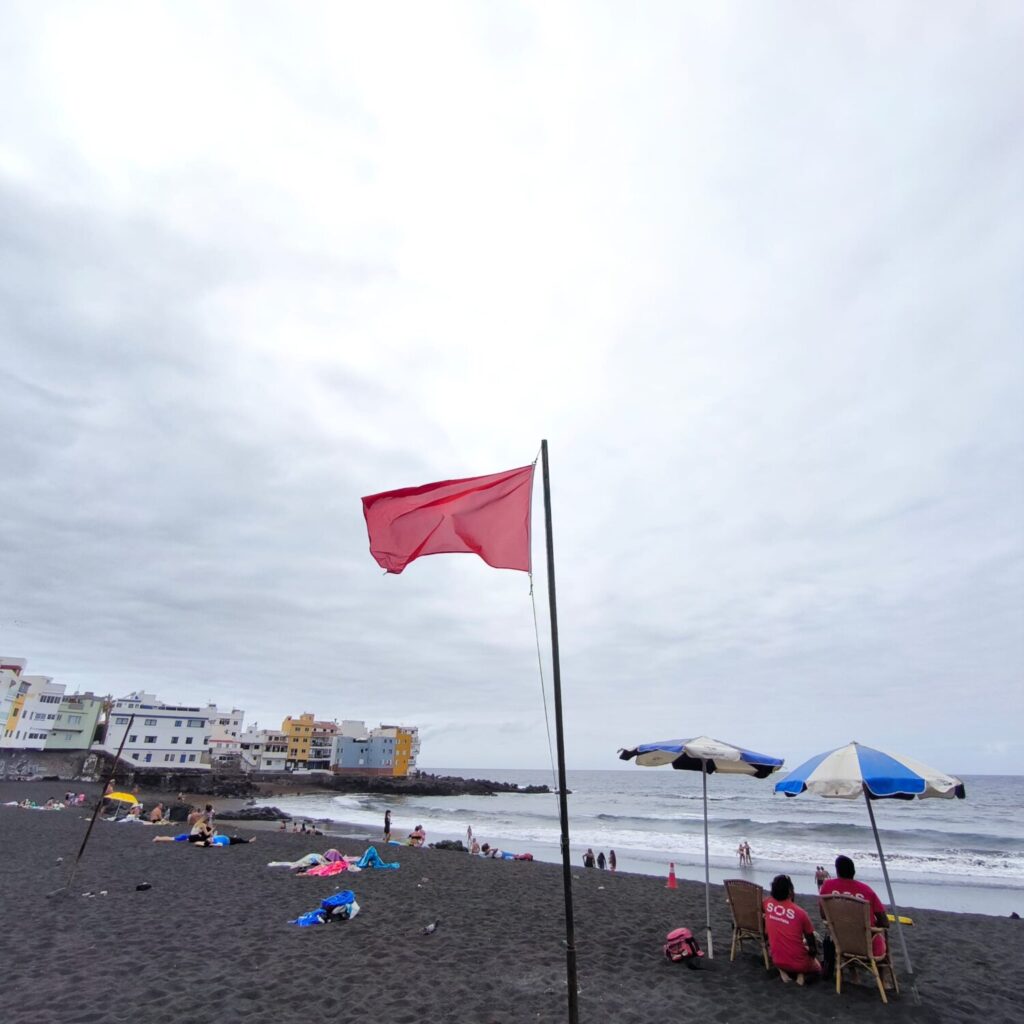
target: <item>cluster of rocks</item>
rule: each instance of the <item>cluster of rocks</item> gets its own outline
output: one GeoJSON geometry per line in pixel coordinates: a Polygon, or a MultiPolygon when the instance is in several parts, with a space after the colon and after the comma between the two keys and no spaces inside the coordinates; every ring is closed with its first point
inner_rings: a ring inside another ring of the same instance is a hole
{"type": "Polygon", "coordinates": [[[326,778],[322,784],[325,788],[352,793],[383,793],[399,795],[420,796],[490,795],[507,792],[534,793],[550,793],[548,785],[519,786],[515,784],[481,779],[466,779],[461,777],[439,776],[421,773],[414,777],[366,776],[352,776],[338,775],[326,778]]]}
{"type": "Polygon", "coordinates": [[[288,820],[289,816],[276,807],[248,807],[231,810],[218,811],[217,820],[248,821],[269,821],[288,820]]]}

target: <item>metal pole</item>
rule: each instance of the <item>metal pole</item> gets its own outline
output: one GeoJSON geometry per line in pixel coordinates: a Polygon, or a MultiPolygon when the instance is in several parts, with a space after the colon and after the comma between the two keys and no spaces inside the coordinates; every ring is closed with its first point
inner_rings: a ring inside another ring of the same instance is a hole
{"type": "Polygon", "coordinates": [[[547,440],[541,441],[543,490],[545,514],[548,585],[553,667],[553,688],[555,709],[558,774],[563,886],[565,912],[567,985],[568,993],[568,1024],[578,1024],[578,984],[574,927],[567,796],[567,786],[565,762],[555,578],[548,453],[547,440]]]}
{"type": "MultiPolygon", "coordinates": [[[[47,895],[51,896],[70,888],[76,874],[79,862],[85,850],[95,823],[104,802],[104,791],[107,785],[113,779],[127,737],[134,721],[134,711],[130,716],[116,754],[110,768],[105,781],[101,781],[101,792],[88,827],[71,869],[66,885],[47,895]]],[[[107,732],[109,735],[110,725],[108,720],[107,732]]]]}
{"type": "Polygon", "coordinates": [[[704,841],[705,863],[705,890],[706,924],[708,955],[709,959],[713,959],[713,952],[712,931],[710,917],[710,888],[709,865],[708,817],[707,796],[707,760],[702,759],[703,808],[704,814],[704,841]]]}
{"type": "Polygon", "coordinates": [[[915,1001],[919,1001],[914,974],[902,926],[899,919],[899,911],[895,901],[880,840],[871,802],[866,785],[863,789],[877,850],[890,904],[895,920],[896,927],[899,937],[903,956],[915,1001]]]}

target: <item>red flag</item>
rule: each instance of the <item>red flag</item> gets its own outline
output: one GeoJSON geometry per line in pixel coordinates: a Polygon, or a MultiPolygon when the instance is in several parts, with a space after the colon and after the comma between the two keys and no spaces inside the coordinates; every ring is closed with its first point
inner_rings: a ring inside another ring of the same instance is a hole
{"type": "Polygon", "coordinates": [[[493,567],[530,571],[530,515],[534,466],[530,465],[510,471],[389,491],[362,498],[372,556],[388,572],[398,574],[412,561],[421,556],[442,553],[475,553],[493,567]]]}

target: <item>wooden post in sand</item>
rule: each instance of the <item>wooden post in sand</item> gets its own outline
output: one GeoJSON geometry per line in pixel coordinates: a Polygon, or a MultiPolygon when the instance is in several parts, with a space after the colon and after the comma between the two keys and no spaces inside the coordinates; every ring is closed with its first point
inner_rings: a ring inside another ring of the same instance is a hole
{"type": "Polygon", "coordinates": [[[547,440],[541,440],[543,488],[545,513],[548,584],[553,666],[553,688],[555,708],[557,754],[563,885],[564,893],[566,938],[566,958],[569,1024],[578,1024],[578,987],[572,892],[572,886],[565,761],[556,598],[548,453],[547,440]]]}

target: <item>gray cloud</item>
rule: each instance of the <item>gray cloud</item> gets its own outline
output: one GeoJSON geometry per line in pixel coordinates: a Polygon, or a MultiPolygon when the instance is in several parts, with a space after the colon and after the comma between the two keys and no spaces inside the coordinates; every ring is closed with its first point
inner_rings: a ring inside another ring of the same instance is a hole
{"type": "MultiPolygon", "coordinates": [[[[573,767],[614,767],[618,745],[701,731],[795,760],[853,737],[911,753],[950,770],[1017,771],[1024,657],[1023,237],[1020,10],[993,4],[967,17],[952,9],[752,11],[651,7],[625,25],[616,9],[409,12],[402,33],[373,13],[323,6],[284,20],[274,7],[227,7],[222,18],[172,5],[131,15],[8,8],[0,17],[10,48],[0,87],[0,386],[3,396],[0,649],[71,685],[118,693],[143,686],[169,699],[233,701],[265,725],[295,712],[419,723],[428,767],[548,764],[527,578],[465,558],[429,558],[385,579],[370,558],[358,497],[378,490],[526,464],[551,437],[568,755],[573,767]]],[[[540,572],[537,594],[545,652],[546,596],[540,572]]],[[[544,566],[537,504],[535,562],[544,566]]]]}

